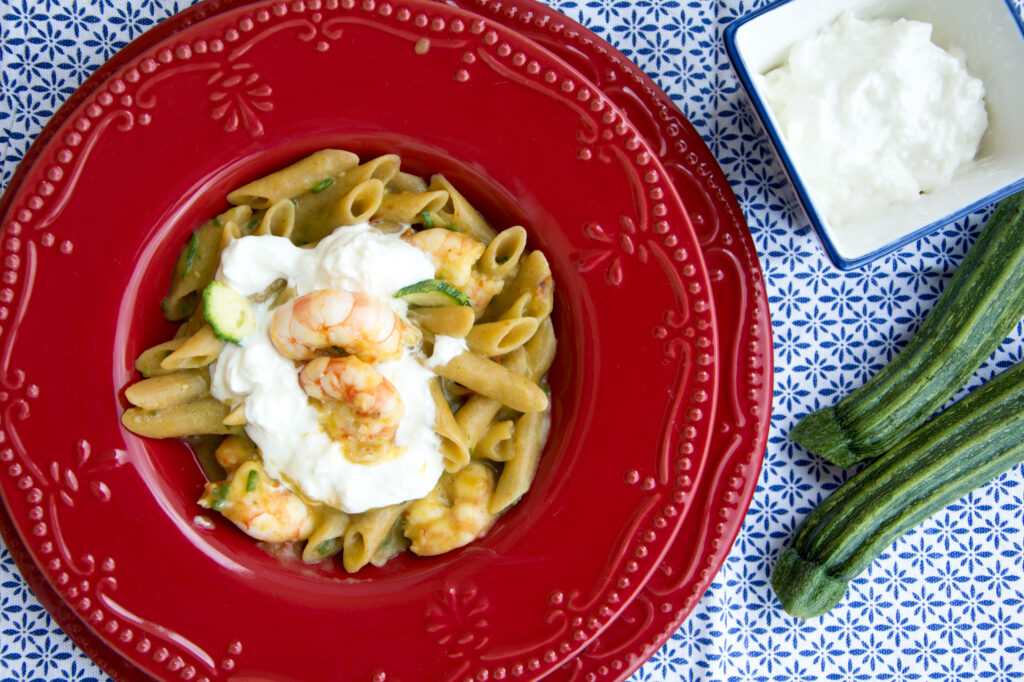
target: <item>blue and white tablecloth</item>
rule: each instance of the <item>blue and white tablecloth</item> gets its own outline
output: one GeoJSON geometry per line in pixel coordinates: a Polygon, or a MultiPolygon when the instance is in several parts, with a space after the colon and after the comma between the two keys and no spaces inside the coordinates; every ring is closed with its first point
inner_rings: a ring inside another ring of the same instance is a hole
{"type": "MultiPolygon", "coordinates": [[[[1020,466],[940,513],[897,542],[851,588],[846,600],[825,617],[804,623],[783,613],[768,584],[774,559],[801,520],[845,475],[790,443],[785,436],[797,417],[837,399],[878,370],[903,344],[928,311],[975,236],[986,213],[982,211],[889,258],[848,274],[833,269],[817,246],[762,132],[755,124],[726,57],[720,34],[728,23],[766,3],[761,0],[550,0],[553,6],[602,35],[650,74],[693,122],[723,166],[749,222],[766,275],[773,323],[775,362],[774,416],[762,476],[742,531],[725,564],[693,614],[632,680],[729,680],[785,682],[903,682],[976,679],[1005,682],[1024,678],[1024,468],[1020,466]]],[[[185,0],[0,0],[0,189],[5,188],[17,164],[50,116],[86,77],[129,40],[190,3],[185,0]]],[[[0,680],[103,680],[104,674],[64,636],[23,582],[8,552],[0,549],[0,680]]],[[[979,372],[971,386],[1024,359],[1024,331],[1019,327],[979,372]]]]}

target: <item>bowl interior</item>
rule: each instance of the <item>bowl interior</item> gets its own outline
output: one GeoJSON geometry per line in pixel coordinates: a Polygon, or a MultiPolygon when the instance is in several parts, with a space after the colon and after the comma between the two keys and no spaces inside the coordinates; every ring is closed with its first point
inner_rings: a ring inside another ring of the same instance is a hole
{"type": "Polygon", "coordinates": [[[831,256],[842,267],[856,265],[888,252],[998,198],[1024,186],[1024,134],[1016,123],[1016,115],[1024,104],[1024,90],[1018,86],[1024,67],[1024,35],[1019,19],[1005,0],[977,0],[968,4],[958,0],[790,0],[774,6],[739,26],[731,36],[734,59],[758,114],[769,133],[803,205],[831,256]],[[924,194],[919,201],[890,207],[883,214],[836,229],[815,207],[813,191],[800,179],[800,169],[789,153],[763,97],[761,75],[782,64],[790,45],[831,23],[844,11],[852,11],[857,18],[913,19],[933,24],[933,41],[946,50],[964,53],[969,70],[985,82],[989,125],[974,163],[957,173],[952,184],[940,192],[924,194]]]}

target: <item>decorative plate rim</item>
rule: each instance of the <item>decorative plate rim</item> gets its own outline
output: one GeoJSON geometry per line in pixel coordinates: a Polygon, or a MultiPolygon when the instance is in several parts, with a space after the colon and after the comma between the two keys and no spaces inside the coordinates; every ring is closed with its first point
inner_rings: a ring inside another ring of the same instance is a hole
{"type": "MultiPolygon", "coordinates": [[[[34,227],[30,213],[35,210],[45,208],[47,198],[54,194],[53,183],[59,183],[60,179],[48,175],[50,182],[41,180],[36,193],[24,198],[22,194],[23,184],[36,162],[40,161],[42,151],[59,133],[78,134],[69,128],[52,128],[48,125],[49,132],[42,135],[33,146],[33,151],[39,144],[40,154],[34,156],[31,149],[26,158],[31,160],[19,167],[15,174],[0,206],[5,216],[5,234],[9,237],[7,245],[9,250],[20,250],[20,240],[24,230],[34,227]],[[24,199],[24,204],[14,205],[17,197],[24,199]]],[[[116,125],[113,121],[103,117],[104,112],[102,108],[130,89],[121,78],[114,79],[112,86],[98,95],[91,91],[102,87],[117,74],[124,72],[128,73],[127,82],[132,83],[130,75],[135,67],[126,72],[124,68],[118,69],[113,68],[108,72],[102,69],[94,78],[90,78],[78,92],[87,91],[80,99],[76,97],[61,112],[67,111],[68,120],[75,118],[75,124],[67,123],[78,128],[80,133],[88,133],[88,119],[107,121],[109,125],[116,125]]],[[[43,543],[36,548],[35,557],[47,578],[60,589],[65,587],[64,598],[77,600],[72,606],[78,616],[87,618],[94,626],[101,622],[105,622],[104,628],[114,621],[110,614],[95,610],[95,604],[86,597],[79,599],[80,593],[89,591],[72,586],[73,595],[67,590],[66,579],[67,574],[60,562],[55,560],[41,561],[41,555],[51,554],[54,548],[50,546],[50,552],[44,551],[47,545],[43,543]]],[[[529,661],[530,672],[540,673],[566,660],[568,654],[573,653],[610,623],[628,602],[628,598],[613,608],[604,607],[595,613],[604,618],[592,618],[593,622],[580,632],[589,632],[588,636],[578,639],[576,643],[566,648],[564,644],[559,651],[551,650],[544,654],[543,660],[538,659],[529,661]]],[[[15,487],[25,495],[25,504],[31,506],[30,515],[37,514],[40,493],[37,485],[47,474],[40,469],[34,475],[26,475],[22,472],[15,473],[15,468],[19,463],[15,462],[7,469],[10,477],[18,480],[15,487]]],[[[155,650],[148,662],[151,671],[160,672],[166,669],[174,674],[183,670],[187,673],[195,668],[179,656],[174,656],[165,646],[155,650]]],[[[218,17],[222,11],[226,12],[253,5],[272,7],[284,7],[283,3],[223,3],[216,3],[217,12],[205,12],[211,7],[207,5],[198,6],[204,11],[197,11],[195,15],[186,13],[196,21],[186,21],[186,26],[192,26],[211,16],[218,17]]],[[[691,282],[689,293],[699,302],[706,295],[699,288],[702,279],[707,283],[707,273],[702,271],[704,266],[694,267],[692,259],[696,258],[699,264],[699,255],[681,253],[681,261],[690,259],[691,263],[685,267],[690,270],[683,273],[691,282]],[[693,286],[699,287],[694,291],[693,286]]],[[[138,61],[139,71],[152,73],[157,71],[162,63],[171,63],[176,55],[165,49],[155,51],[152,55],[138,61]]],[[[695,307],[695,312],[705,320],[705,327],[700,330],[698,337],[707,341],[707,346],[713,346],[715,342],[714,335],[713,311],[709,305],[704,304],[702,308],[695,307]]],[[[5,273],[6,281],[12,285],[11,279],[17,280],[17,276],[22,267],[31,267],[36,250],[30,249],[25,260],[7,258],[8,267],[5,273]]],[[[78,441],[74,454],[80,464],[93,463],[105,466],[111,465],[111,461],[97,462],[91,447],[87,441],[78,441]]],[[[38,392],[34,384],[22,385],[23,378],[15,375],[12,381],[6,381],[7,387],[13,391],[23,390],[28,398],[32,398],[34,393],[38,392]]],[[[698,405],[692,407],[696,411],[702,407],[707,411],[700,417],[692,420],[699,421],[714,412],[708,403],[713,401],[713,397],[705,394],[698,399],[691,397],[698,405]]],[[[647,574],[648,578],[661,555],[667,549],[667,543],[664,548],[649,555],[638,555],[635,559],[644,561],[651,567],[647,574]]],[[[233,669],[235,658],[243,651],[239,643],[229,643],[226,648],[226,656],[222,663],[230,662],[233,669]]],[[[600,243],[609,243],[609,234],[596,226],[588,232],[587,238],[600,243]]],[[[162,40],[149,43],[141,39],[132,44],[140,46],[136,56],[150,50],[155,50],[161,44],[162,40]]],[[[713,348],[705,347],[702,351],[702,357],[706,357],[706,370],[714,370],[713,348]]],[[[36,518],[31,532],[38,537],[46,535],[46,526],[36,518]]],[[[608,124],[614,123],[623,129],[623,136],[629,132],[630,127],[623,119],[618,121],[613,114],[608,124]]],[[[636,480],[626,482],[631,485],[656,485],[656,481],[637,476],[636,480]]],[[[69,254],[73,252],[75,246],[69,241],[62,241],[58,247],[62,253],[69,254]]],[[[42,247],[55,246],[56,242],[47,231],[41,238],[42,247]]],[[[59,210],[56,217],[52,212],[42,219],[43,226],[36,229],[43,229],[59,217],[59,210]]],[[[633,590],[634,595],[639,585],[646,581],[646,577],[621,588],[625,591],[633,590]]],[[[99,568],[102,573],[114,573],[114,564],[104,561],[99,568]]],[[[11,507],[12,490],[8,488],[5,492],[4,499],[10,513],[14,516],[11,507]]],[[[66,484],[69,468],[59,472],[55,470],[53,474],[54,479],[64,478],[66,484]]],[[[94,488],[92,492],[100,498],[109,497],[109,490],[94,488]]],[[[147,644],[140,650],[141,642],[135,649],[143,654],[150,654],[153,645],[147,644]]],[[[629,234],[623,234],[618,236],[620,245],[629,243],[629,234]]],[[[102,601],[102,595],[96,586],[91,594],[98,601],[102,601]]],[[[693,443],[699,443],[699,433],[683,439],[693,443]]],[[[113,581],[100,577],[96,585],[112,585],[113,581]]],[[[14,454],[10,449],[5,451],[6,462],[12,462],[14,454]]],[[[9,342],[5,348],[5,359],[9,357],[9,353],[15,343],[9,342]]],[[[685,498],[676,501],[680,504],[686,501],[686,495],[678,490],[674,496],[685,498]]],[[[583,260],[580,264],[581,269],[595,266],[591,265],[592,261],[583,260]]],[[[667,194],[674,198],[674,190],[670,187],[667,193],[662,188],[660,198],[667,194]]],[[[608,268],[606,278],[616,278],[615,270],[608,268]]],[[[658,517],[663,524],[662,529],[669,524],[663,514],[658,517]]],[[[653,178],[648,182],[652,187],[660,182],[660,178],[653,178]]],[[[110,638],[116,630],[105,629],[105,635],[110,638]]],[[[329,2],[322,7],[328,11],[334,3],[329,2]]],[[[64,556],[65,563],[73,563],[70,556],[64,556]]],[[[316,10],[321,7],[320,3],[310,3],[316,10]]],[[[363,3],[363,7],[377,7],[372,3],[363,3]]],[[[485,27],[496,35],[500,35],[502,31],[494,31],[489,27],[485,27]]],[[[25,540],[25,529],[19,526],[19,530],[25,540]]],[[[3,402],[10,408],[12,403],[6,398],[3,402]]],[[[92,573],[93,566],[89,565],[85,573],[92,573]]],[[[130,636],[124,644],[136,642],[130,636]]],[[[29,550],[34,550],[30,543],[25,543],[29,550]]],[[[633,560],[629,564],[636,565],[641,562],[633,560]]],[[[494,668],[495,673],[505,668],[494,668]]],[[[702,453],[698,452],[694,457],[701,457],[702,453]]],[[[642,145],[638,145],[632,149],[640,149],[642,145]]],[[[677,510],[676,516],[684,516],[677,510]]],[[[118,613],[116,608],[111,607],[114,613],[118,613]]],[[[113,466],[121,463],[113,461],[113,466]]],[[[118,460],[116,454],[112,460],[118,460]]],[[[383,3],[379,6],[384,6],[389,3],[383,3]]],[[[673,528],[679,527],[677,522],[673,528]]],[[[605,260],[600,261],[603,266],[605,260]]],[[[703,291],[707,291],[706,285],[703,291]]]]}

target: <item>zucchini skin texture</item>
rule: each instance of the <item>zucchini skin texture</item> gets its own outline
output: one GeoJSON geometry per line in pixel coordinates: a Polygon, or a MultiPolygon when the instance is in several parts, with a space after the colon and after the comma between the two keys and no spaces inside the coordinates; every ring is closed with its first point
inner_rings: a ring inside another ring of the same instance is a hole
{"type": "Polygon", "coordinates": [[[771,583],[786,612],[805,619],[823,614],[842,600],[848,584],[898,538],[931,515],[1024,460],[1024,362],[996,377],[909,435],[838,488],[807,517],[775,565],[771,583]]]}
{"type": "Polygon", "coordinates": [[[1024,191],[1002,200],[916,334],[895,358],[863,385],[832,406],[807,415],[790,430],[789,438],[812,452],[843,468],[863,460],[878,457],[931,416],[954,395],[1024,317],[1024,191]]]}

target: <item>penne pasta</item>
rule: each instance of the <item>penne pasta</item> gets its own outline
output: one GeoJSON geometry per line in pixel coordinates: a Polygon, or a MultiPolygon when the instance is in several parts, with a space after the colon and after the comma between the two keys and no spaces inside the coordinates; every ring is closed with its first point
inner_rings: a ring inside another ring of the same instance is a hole
{"type": "Polygon", "coordinates": [[[302,561],[306,563],[313,563],[321,561],[341,551],[343,547],[343,536],[350,522],[350,518],[348,514],[336,509],[325,507],[319,513],[316,525],[305,546],[302,553],[302,561]]]}
{"type": "Polygon", "coordinates": [[[528,298],[518,304],[522,306],[520,315],[537,318],[539,322],[546,318],[551,312],[553,305],[554,282],[548,261],[541,251],[533,251],[524,257],[514,277],[491,302],[487,312],[499,316],[505,312],[525,294],[528,298]]]}
{"type": "Polygon", "coordinates": [[[484,434],[474,449],[473,457],[485,459],[497,462],[503,462],[509,460],[513,456],[512,441],[514,430],[514,423],[511,419],[497,422],[493,422],[484,434]]]}
{"type": "Polygon", "coordinates": [[[515,273],[526,246],[526,230],[520,226],[515,226],[507,229],[497,234],[487,247],[481,257],[477,266],[481,273],[491,278],[506,279],[515,273]]]}
{"type": "Polygon", "coordinates": [[[523,345],[528,361],[529,371],[528,376],[539,381],[548,371],[554,359],[557,348],[557,342],[550,316],[540,324],[536,333],[523,345]]]}
{"type": "Polygon", "coordinates": [[[241,229],[237,223],[232,220],[224,223],[221,230],[221,236],[219,252],[223,252],[224,250],[232,241],[241,237],[242,233],[241,229]]]}
{"type": "Polygon", "coordinates": [[[441,437],[441,452],[445,461],[445,470],[449,472],[457,471],[467,464],[470,458],[466,435],[464,431],[455,419],[441,389],[439,380],[435,378],[430,383],[430,390],[436,410],[435,432],[441,437]]]}
{"type": "Polygon", "coordinates": [[[430,213],[438,211],[449,199],[447,192],[439,190],[437,191],[386,193],[383,198],[377,215],[383,219],[410,224],[423,221],[423,212],[430,213]]]}
{"type": "Polygon", "coordinates": [[[253,235],[269,235],[289,238],[294,230],[296,210],[295,203],[289,198],[279,200],[270,206],[263,215],[261,220],[253,235]]]}
{"type": "Polygon", "coordinates": [[[493,361],[470,352],[463,352],[444,365],[434,368],[435,373],[458,383],[475,392],[491,398],[515,410],[522,412],[534,412],[545,410],[548,406],[547,396],[537,384],[493,361]]]}
{"type": "Polygon", "coordinates": [[[226,343],[217,338],[209,324],[206,324],[186,340],[161,362],[161,368],[166,369],[190,369],[208,366],[217,358],[226,343]]]}
{"type": "Polygon", "coordinates": [[[404,534],[404,517],[393,525],[383,540],[378,546],[370,560],[370,564],[378,567],[382,566],[393,557],[409,548],[410,543],[404,534]]]}
{"type": "Polygon", "coordinates": [[[537,412],[522,415],[516,423],[512,437],[512,455],[503,468],[489,506],[489,511],[493,514],[498,514],[517,502],[529,488],[535,475],[542,449],[550,427],[550,417],[548,413],[537,412]]]}
{"type": "Polygon", "coordinates": [[[128,401],[138,407],[148,410],[160,410],[209,395],[209,373],[204,370],[185,370],[163,374],[137,382],[126,389],[125,394],[128,401]]]}
{"type": "Polygon", "coordinates": [[[399,174],[401,161],[400,156],[393,154],[385,154],[371,159],[348,170],[343,177],[343,183],[351,187],[369,180],[378,180],[385,185],[391,183],[399,174]]]}
{"type": "Polygon", "coordinates": [[[135,367],[144,378],[152,377],[176,371],[178,370],[162,368],[160,363],[170,355],[186,341],[186,338],[176,338],[171,340],[157,345],[143,351],[136,360],[135,367]]]}
{"type": "Polygon", "coordinates": [[[253,208],[268,208],[277,201],[298,196],[310,190],[326,180],[335,178],[358,164],[358,156],[346,151],[329,149],[316,152],[285,168],[243,186],[228,194],[227,199],[230,204],[247,205],[253,208]]]}
{"type": "Polygon", "coordinates": [[[446,206],[436,212],[434,221],[436,226],[452,229],[467,235],[485,244],[489,243],[495,236],[495,231],[490,227],[482,216],[465,198],[443,175],[438,174],[431,177],[429,189],[433,191],[443,190],[449,194],[449,200],[446,206]]]}
{"type": "Polygon", "coordinates": [[[534,335],[538,328],[538,323],[536,319],[531,317],[516,318],[475,325],[466,336],[466,341],[470,350],[483,356],[490,357],[504,355],[521,346],[525,343],[534,335]]]}
{"type": "Polygon", "coordinates": [[[222,241],[223,226],[231,221],[239,225],[247,221],[251,211],[248,207],[236,207],[207,222],[194,231],[179,254],[172,273],[172,278],[168,293],[162,303],[163,314],[170,321],[180,321],[192,315],[198,305],[201,292],[213,278],[217,270],[222,241]]]}
{"type": "Polygon", "coordinates": [[[466,434],[468,448],[473,452],[479,442],[490,427],[496,416],[502,407],[501,403],[491,398],[478,394],[470,397],[455,414],[456,421],[466,434]]]}
{"type": "Polygon", "coordinates": [[[144,378],[126,387],[122,426],[144,437],[188,439],[208,479],[198,504],[217,511],[251,537],[270,543],[300,543],[302,561],[314,564],[337,554],[345,572],[382,565],[401,550],[428,557],[463,546],[486,534],[496,517],[529,489],[549,427],[549,398],[539,384],[551,365],[557,344],[552,323],[553,282],[548,262],[540,251],[527,252],[527,231],[519,225],[496,233],[476,208],[442,175],[425,178],[402,171],[400,157],[387,153],[364,161],[347,151],[328,148],[240,187],[227,196],[233,207],[197,228],[179,253],[163,307],[166,317],[179,323],[173,339],[142,351],[134,364],[144,378]],[[428,373],[420,366],[439,337],[463,338],[468,349],[428,373]],[[369,470],[387,459],[383,484],[369,470]],[[203,291],[216,277],[219,284],[204,303],[203,291]],[[430,392],[429,404],[413,404],[413,399],[430,392]],[[388,298],[402,287],[401,303],[388,298]],[[320,464],[347,460],[343,468],[320,464]]]}
{"type": "Polygon", "coordinates": [[[353,225],[367,221],[377,214],[384,196],[384,186],[382,181],[377,179],[369,179],[356,185],[343,196],[331,213],[331,222],[336,226],[342,226],[353,225]]]}
{"type": "Polygon", "coordinates": [[[414,308],[410,310],[409,316],[412,321],[425,330],[437,335],[464,338],[472,329],[476,319],[476,315],[471,307],[465,306],[439,306],[433,307],[414,308]]]}
{"type": "Polygon", "coordinates": [[[410,192],[428,192],[428,187],[427,183],[422,177],[409,173],[400,171],[385,184],[388,191],[393,193],[410,192]]]}
{"type": "Polygon", "coordinates": [[[223,421],[224,424],[230,426],[243,426],[247,424],[245,413],[244,403],[239,405],[230,411],[223,421]]]}
{"type": "Polygon", "coordinates": [[[386,540],[393,527],[400,519],[409,503],[404,503],[374,509],[352,516],[343,536],[342,562],[346,571],[354,573],[370,562],[386,540]]]}
{"type": "Polygon", "coordinates": [[[217,434],[228,434],[237,431],[238,427],[223,425],[223,420],[229,411],[228,407],[211,397],[207,397],[159,410],[152,410],[135,407],[127,409],[122,416],[122,424],[131,431],[139,435],[154,438],[179,438],[192,435],[217,434]]]}

